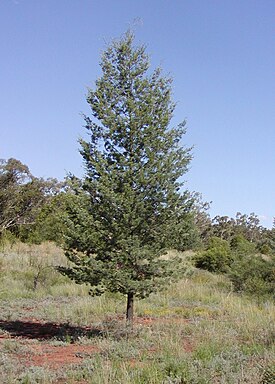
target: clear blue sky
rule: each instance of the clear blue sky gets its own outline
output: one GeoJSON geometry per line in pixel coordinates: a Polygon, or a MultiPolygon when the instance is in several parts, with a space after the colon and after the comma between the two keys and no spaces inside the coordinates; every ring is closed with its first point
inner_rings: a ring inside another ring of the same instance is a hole
{"type": "Polygon", "coordinates": [[[263,225],[270,226],[275,215],[275,45],[275,0],[76,0],[0,0],[0,109],[0,158],[14,157],[27,164],[35,176],[63,178],[68,170],[80,176],[82,172],[82,161],[78,151],[77,139],[85,134],[80,112],[88,113],[89,109],[85,99],[88,86],[93,87],[96,79],[100,74],[100,53],[112,38],[121,36],[131,25],[136,24],[135,30],[137,43],[146,43],[153,67],[161,65],[166,73],[170,73],[174,79],[174,99],[178,102],[174,123],[187,118],[188,128],[184,144],[194,145],[192,166],[186,177],[188,188],[202,193],[205,200],[212,201],[211,216],[216,214],[234,216],[236,212],[249,213],[253,211],[261,217],[263,225]]]}

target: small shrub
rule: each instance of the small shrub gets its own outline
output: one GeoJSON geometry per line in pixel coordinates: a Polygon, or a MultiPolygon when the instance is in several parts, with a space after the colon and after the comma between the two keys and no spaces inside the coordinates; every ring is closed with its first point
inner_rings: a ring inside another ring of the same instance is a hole
{"type": "Polygon", "coordinates": [[[241,257],[247,255],[251,255],[256,253],[256,249],[255,244],[250,242],[246,239],[245,239],[243,235],[237,235],[233,237],[230,243],[231,249],[236,255],[237,257],[241,257]]]}
{"type": "Polygon", "coordinates": [[[233,284],[235,291],[242,292],[259,296],[263,296],[270,295],[274,294],[275,290],[275,264],[274,260],[266,260],[261,257],[255,255],[253,256],[245,257],[242,259],[237,260],[232,264],[229,276],[233,284]]]}
{"type": "Polygon", "coordinates": [[[187,363],[183,361],[179,361],[175,359],[171,359],[171,361],[167,362],[165,365],[164,370],[164,374],[165,378],[163,382],[165,384],[186,384],[190,383],[190,377],[189,373],[188,364],[187,363]]]}
{"type": "Polygon", "coordinates": [[[233,260],[229,244],[227,241],[216,237],[209,238],[208,246],[206,250],[199,253],[195,256],[195,267],[207,270],[211,272],[219,272],[223,273],[227,271],[228,267],[232,262],[233,260]]]}
{"type": "Polygon", "coordinates": [[[267,255],[271,254],[271,249],[269,245],[267,244],[263,244],[258,247],[259,252],[265,255],[267,255]]]}
{"type": "Polygon", "coordinates": [[[16,237],[10,232],[8,231],[4,231],[0,233],[0,250],[1,252],[5,250],[5,248],[12,247],[17,241],[16,237]]]}

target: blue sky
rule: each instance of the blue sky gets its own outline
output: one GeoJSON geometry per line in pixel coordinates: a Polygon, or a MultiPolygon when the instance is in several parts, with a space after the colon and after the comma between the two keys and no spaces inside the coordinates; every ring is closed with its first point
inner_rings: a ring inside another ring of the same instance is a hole
{"type": "Polygon", "coordinates": [[[275,181],[274,177],[275,151],[275,0],[62,0],[0,0],[0,7],[0,158],[14,157],[27,164],[35,176],[63,178],[67,171],[82,175],[82,161],[78,151],[77,139],[85,134],[81,112],[90,113],[85,98],[87,87],[93,87],[96,79],[100,74],[99,62],[101,53],[112,38],[120,37],[129,27],[135,25],[136,44],[146,44],[153,68],[160,65],[174,78],[174,100],[178,102],[173,123],[187,119],[188,130],[183,143],[188,146],[194,145],[193,158],[190,170],[186,176],[186,186],[191,190],[201,192],[205,200],[212,201],[211,215],[225,215],[234,216],[237,211],[244,213],[254,212],[261,217],[263,226],[271,226],[275,213],[275,181]]]}

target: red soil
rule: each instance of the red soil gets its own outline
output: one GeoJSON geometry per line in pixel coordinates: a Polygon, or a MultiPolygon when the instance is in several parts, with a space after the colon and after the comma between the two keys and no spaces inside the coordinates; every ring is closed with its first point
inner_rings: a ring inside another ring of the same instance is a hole
{"type": "Polygon", "coordinates": [[[99,350],[97,347],[88,345],[84,346],[71,344],[64,346],[54,346],[47,344],[41,345],[34,345],[30,346],[30,352],[24,356],[20,356],[20,360],[24,360],[26,366],[47,366],[54,369],[58,369],[62,366],[70,364],[80,364],[82,359],[91,357],[92,354],[99,352],[99,350]]]}
{"type": "MultiPolygon", "coordinates": [[[[0,329],[5,331],[0,337],[0,345],[7,339],[16,340],[26,348],[26,353],[14,353],[14,357],[27,366],[47,366],[52,369],[57,369],[65,365],[72,364],[80,364],[83,359],[88,358],[95,354],[100,352],[99,348],[94,345],[81,345],[77,344],[78,336],[98,337],[103,334],[102,330],[89,327],[77,327],[66,324],[45,323],[33,318],[31,319],[28,318],[16,321],[0,321],[0,329]],[[48,341],[54,339],[66,340],[67,338],[71,341],[77,343],[68,344],[60,346],[56,346],[48,341]],[[36,339],[39,343],[35,342],[36,339]]],[[[139,317],[135,319],[135,324],[148,327],[157,322],[166,323],[184,323],[189,320],[175,318],[171,319],[139,317]]],[[[193,346],[190,340],[187,337],[183,342],[183,347],[186,352],[192,352],[193,346]]],[[[133,359],[130,363],[134,365],[139,363],[133,359]]],[[[157,350],[151,349],[150,353],[157,353],[157,350]]]]}

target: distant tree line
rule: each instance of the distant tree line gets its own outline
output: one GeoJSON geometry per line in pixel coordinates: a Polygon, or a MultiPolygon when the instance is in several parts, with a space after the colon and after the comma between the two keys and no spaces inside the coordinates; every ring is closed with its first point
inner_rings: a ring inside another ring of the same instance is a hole
{"type": "Polygon", "coordinates": [[[61,182],[53,178],[46,179],[34,177],[27,166],[17,159],[11,158],[7,160],[3,159],[0,160],[0,239],[13,238],[26,242],[34,242],[39,243],[46,240],[54,241],[60,244],[62,235],[61,213],[66,200],[66,181],[61,182]]]}
{"type": "MultiPolygon", "coordinates": [[[[77,178],[69,175],[66,179],[59,181],[53,178],[44,179],[33,176],[28,166],[16,159],[11,158],[7,160],[0,159],[0,237],[9,235],[26,242],[40,243],[44,241],[53,241],[61,245],[69,225],[70,216],[77,215],[76,210],[88,203],[85,192],[80,193],[79,187],[82,181],[77,178]]],[[[214,237],[232,244],[236,243],[237,239],[246,240],[258,252],[265,255],[275,254],[275,218],[272,229],[267,229],[260,224],[260,219],[255,213],[245,214],[238,212],[234,218],[227,216],[217,216],[211,219],[209,212],[210,204],[204,201],[199,193],[189,193],[182,225],[182,238],[173,243],[173,248],[183,251],[189,249],[197,250],[205,248],[209,243],[210,239],[214,237]]]]}
{"type": "MultiPolygon", "coordinates": [[[[181,251],[188,250],[194,250],[193,262],[196,267],[215,273],[227,274],[230,278],[236,291],[249,293],[253,295],[273,296],[275,287],[275,219],[272,230],[262,226],[258,217],[255,213],[245,214],[238,212],[234,218],[226,216],[217,216],[211,219],[208,211],[211,204],[205,203],[199,193],[189,194],[186,211],[181,224],[181,235],[173,244],[173,248],[181,251]]],[[[61,182],[52,178],[48,179],[38,178],[32,175],[28,167],[15,159],[2,160],[0,162],[0,242],[18,240],[29,243],[40,243],[44,241],[52,241],[61,246],[65,246],[67,239],[82,238],[86,235],[83,231],[83,223],[88,227],[92,225],[89,210],[89,196],[81,188],[82,181],[75,177],[70,176],[61,182]]]]}

